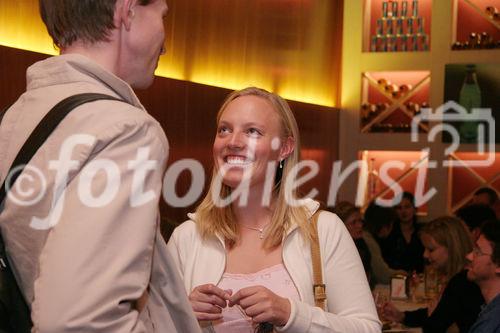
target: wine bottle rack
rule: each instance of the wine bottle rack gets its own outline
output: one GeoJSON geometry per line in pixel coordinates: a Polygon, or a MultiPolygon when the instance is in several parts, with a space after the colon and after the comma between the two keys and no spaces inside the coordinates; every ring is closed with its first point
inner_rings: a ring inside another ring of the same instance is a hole
{"type": "MultiPolygon", "coordinates": [[[[411,119],[420,112],[420,108],[429,107],[428,101],[429,95],[430,74],[428,71],[410,72],[367,72],[363,73],[363,83],[362,102],[360,115],[361,125],[361,132],[409,132],[411,128],[411,119]]],[[[419,122],[419,129],[426,132],[428,131],[428,125],[424,122],[419,122]]]]}
{"type": "MultiPolygon", "coordinates": [[[[364,191],[363,210],[367,207],[371,201],[377,198],[389,199],[393,197],[393,193],[395,186],[399,186],[405,191],[414,192],[418,179],[419,168],[428,169],[429,154],[416,151],[387,151],[365,150],[358,152],[359,158],[366,167],[360,170],[359,181],[363,184],[362,189],[364,191]],[[387,163],[396,160],[401,161],[404,166],[401,170],[396,168],[382,172],[382,167],[387,163]],[[381,178],[380,175],[386,172],[391,179],[389,183],[381,178]]],[[[425,215],[427,212],[427,206],[423,205],[418,208],[419,215],[425,215]]],[[[428,185],[427,180],[424,185],[425,192],[427,191],[428,185]]]]}
{"type": "Polygon", "coordinates": [[[469,50],[496,49],[500,48],[500,0],[454,0],[454,26],[455,26],[452,44],[451,46],[452,50],[469,50]]]}

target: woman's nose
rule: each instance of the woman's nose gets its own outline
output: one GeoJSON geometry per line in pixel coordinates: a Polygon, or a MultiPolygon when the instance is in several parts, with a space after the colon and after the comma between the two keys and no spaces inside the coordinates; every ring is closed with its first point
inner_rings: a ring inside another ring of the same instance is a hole
{"type": "Polygon", "coordinates": [[[234,149],[239,149],[243,148],[245,144],[241,134],[239,133],[232,133],[232,134],[228,141],[228,147],[234,149]]]}

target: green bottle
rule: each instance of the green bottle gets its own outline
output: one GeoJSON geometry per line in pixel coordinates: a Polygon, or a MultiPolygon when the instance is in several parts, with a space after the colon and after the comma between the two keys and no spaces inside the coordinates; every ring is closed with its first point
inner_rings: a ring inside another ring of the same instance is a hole
{"type": "MultiPolygon", "coordinates": [[[[472,108],[481,108],[481,91],[477,79],[476,69],[475,65],[466,65],[466,76],[460,91],[459,100],[459,104],[465,108],[470,113],[472,113],[472,108]]],[[[459,132],[461,140],[461,143],[477,143],[477,134],[478,122],[470,121],[464,121],[459,127],[459,132]]]]}

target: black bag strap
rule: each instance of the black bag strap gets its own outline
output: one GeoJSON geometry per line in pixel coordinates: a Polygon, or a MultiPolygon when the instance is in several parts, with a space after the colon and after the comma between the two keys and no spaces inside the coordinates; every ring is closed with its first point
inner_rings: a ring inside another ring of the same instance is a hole
{"type": "MultiPolygon", "coordinates": [[[[8,175],[11,175],[9,186],[12,186],[23,170],[38,150],[63,119],[74,109],[83,104],[99,100],[114,100],[124,102],[125,101],[115,97],[103,94],[95,93],[84,93],[71,96],[61,101],[52,108],[43,118],[30,135],[17,155],[9,170],[0,190],[0,213],[7,193],[7,183],[8,175]],[[15,169],[17,173],[11,174],[15,169]]],[[[31,325],[30,310],[23,297],[9,264],[1,232],[0,233],[0,294],[4,293],[8,299],[5,305],[0,299],[0,333],[5,330],[18,333],[31,332],[31,325]]],[[[0,113],[0,124],[2,119],[8,108],[0,113]]]]}
{"type": "Polygon", "coordinates": [[[125,101],[115,97],[103,94],[95,93],[84,93],[71,96],[61,101],[52,108],[43,118],[30,135],[14,160],[0,189],[0,207],[7,194],[7,179],[10,174],[11,179],[8,185],[12,186],[23,170],[25,165],[27,165],[31,159],[61,121],[75,108],[83,104],[99,100],[114,100],[124,102],[125,101]],[[13,170],[17,170],[15,174],[12,174],[13,170]]]}

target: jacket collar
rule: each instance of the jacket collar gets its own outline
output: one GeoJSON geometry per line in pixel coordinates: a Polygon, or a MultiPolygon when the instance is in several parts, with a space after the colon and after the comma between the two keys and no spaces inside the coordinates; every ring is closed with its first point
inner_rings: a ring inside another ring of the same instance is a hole
{"type": "MultiPolygon", "coordinates": [[[[313,215],[318,211],[320,207],[320,203],[319,202],[315,200],[310,198],[305,198],[307,199],[303,199],[303,206],[306,208],[307,212],[307,217],[309,221],[313,215]]],[[[292,222],[292,223],[288,228],[286,232],[285,231],[284,239],[300,226],[296,225],[298,224],[292,222]]]]}
{"type": "Polygon", "coordinates": [[[130,85],[115,75],[101,67],[90,59],[80,54],[65,54],[59,56],[51,57],[36,63],[29,67],[27,71],[27,89],[30,90],[56,85],[84,82],[92,84],[96,84],[97,89],[102,89],[103,85],[130,104],[144,110],[144,108],[135,94],[130,85]]]}

